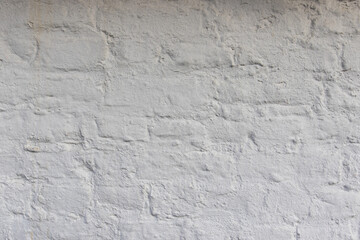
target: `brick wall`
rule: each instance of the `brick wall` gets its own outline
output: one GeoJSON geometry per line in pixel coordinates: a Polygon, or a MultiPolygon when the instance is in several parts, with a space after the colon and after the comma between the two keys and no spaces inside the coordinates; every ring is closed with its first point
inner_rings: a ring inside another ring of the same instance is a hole
{"type": "Polygon", "coordinates": [[[0,239],[197,239],[290,240],[359,239],[360,205],[360,6],[359,0],[298,0],[133,0],[32,0],[0,1],[0,239]]]}

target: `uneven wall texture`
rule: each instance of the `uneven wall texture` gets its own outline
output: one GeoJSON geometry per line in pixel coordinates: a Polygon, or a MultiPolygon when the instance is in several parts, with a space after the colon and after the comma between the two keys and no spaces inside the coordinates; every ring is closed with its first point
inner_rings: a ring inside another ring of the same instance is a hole
{"type": "Polygon", "coordinates": [[[12,240],[74,239],[215,239],[270,240],[360,239],[360,4],[358,0],[136,0],[1,0],[0,8],[0,238],[12,240]]]}

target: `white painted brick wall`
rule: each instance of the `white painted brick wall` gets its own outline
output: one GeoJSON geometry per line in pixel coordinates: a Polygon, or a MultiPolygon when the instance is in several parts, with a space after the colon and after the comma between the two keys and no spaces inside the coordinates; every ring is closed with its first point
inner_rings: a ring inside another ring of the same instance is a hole
{"type": "Polygon", "coordinates": [[[1,0],[0,7],[0,239],[16,240],[71,239],[158,239],[325,240],[360,240],[360,0],[132,0],[1,0]]]}

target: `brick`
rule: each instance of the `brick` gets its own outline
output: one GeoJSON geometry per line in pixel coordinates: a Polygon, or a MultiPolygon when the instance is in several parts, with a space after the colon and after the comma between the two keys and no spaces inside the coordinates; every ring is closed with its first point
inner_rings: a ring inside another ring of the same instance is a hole
{"type": "Polygon", "coordinates": [[[55,68],[69,71],[70,70],[97,68],[105,56],[105,41],[98,33],[88,30],[84,30],[74,33],[68,30],[69,31],[55,31],[43,32],[39,37],[39,43],[40,47],[39,52],[39,61],[42,67],[55,68]]]}
{"type": "Polygon", "coordinates": [[[139,119],[129,119],[122,117],[117,117],[112,116],[100,118],[97,122],[99,132],[99,136],[103,137],[108,138],[120,139],[126,141],[147,141],[149,137],[147,127],[147,123],[145,119],[137,118],[139,119]]]}

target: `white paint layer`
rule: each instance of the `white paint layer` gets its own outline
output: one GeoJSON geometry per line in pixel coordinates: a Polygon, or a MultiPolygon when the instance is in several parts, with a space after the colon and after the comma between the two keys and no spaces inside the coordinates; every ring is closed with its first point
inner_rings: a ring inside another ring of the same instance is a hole
{"type": "Polygon", "coordinates": [[[324,240],[360,239],[360,4],[358,0],[132,0],[8,0],[0,3],[0,239],[16,240],[71,239],[161,239],[324,240]]]}

